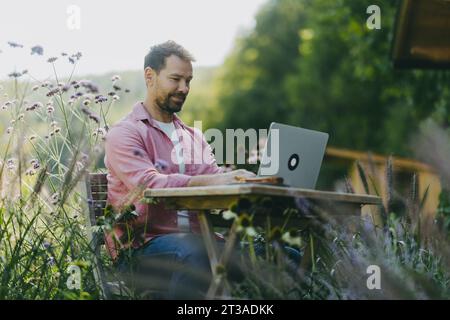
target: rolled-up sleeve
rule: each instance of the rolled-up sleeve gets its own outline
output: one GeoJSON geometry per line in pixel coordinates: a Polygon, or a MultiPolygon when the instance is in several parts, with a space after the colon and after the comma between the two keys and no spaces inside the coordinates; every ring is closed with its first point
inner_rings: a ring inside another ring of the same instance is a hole
{"type": "Polygon", "coordinates": [[[105,160],[118,178],[124,183],[127,188],[131,190],[139,186],[143,186],[151,188],[160,188],[183,187],[187,186],[192,176],[181,174],[161,174],[155,167],[144,147],[144,143],[137,129],[130,128],[126,125],[120,125],[110,129],[106,137],[105,146],[105,160]]]}

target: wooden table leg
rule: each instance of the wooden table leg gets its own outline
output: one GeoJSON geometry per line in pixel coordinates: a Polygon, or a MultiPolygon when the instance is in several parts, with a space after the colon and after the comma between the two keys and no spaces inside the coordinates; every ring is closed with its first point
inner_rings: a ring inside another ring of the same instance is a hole
{"type": "Polygon", "coordinates": [[[209,217],[209,210],[203,210],[199,212],[198,216],[201,229],[206,249],[209,257],[212,274],[212,281],[207,293],[206,299],[213,299],[219,291],[221,282],[220,275],[217,274],[217,267],[219,263],[219,257],[217,249],[217,244],[211,223],[209,217]]]}

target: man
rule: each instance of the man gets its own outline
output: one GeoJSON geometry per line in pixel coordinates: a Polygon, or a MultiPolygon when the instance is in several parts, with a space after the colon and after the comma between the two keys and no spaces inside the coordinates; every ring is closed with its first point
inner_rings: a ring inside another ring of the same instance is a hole
{"type": "Polygon", "coordinates": [[[205,282],[201,286],[187,269],[194,269],[204,274],[210,272],[208,258],[202,241],[199,236],[200,230],[196,215],[165,209],[161,204],[147,205],[139,202],[139,190],[146,188],[160,188],[183,187],[227,184],[236,182],[236,176],[251,177],[255,174],[245,170],[237,170],[225,173],[217,165],[210,148],[202,134],[185,125],[175,114],[180,111],[188,95],[193,74],[192,65],[193,58],[184,48],[172,41],[153,46],[145,58],[144,71],[147,94],[144,101],[136,103],[132,111],[107,133],[105,148],[105,163],[108,170],[108,201],[116,210],[123,211],[126,205],[133,202],[138,216],[116,224],[113,231],[105,238],[108,248],[112,256],[122,267],[128,263],[121,259],[125,251],[134,259],[142,260],[167,254],[172,257],[174,263],[184,266],[171,274],[168,298],[199,298],[205,289],[205,282]],[[189,288],[189,296],[182,292],[182,288],[189,288]],[[193,163],[192,159],[202,159],[202,163],[193,163]]]}

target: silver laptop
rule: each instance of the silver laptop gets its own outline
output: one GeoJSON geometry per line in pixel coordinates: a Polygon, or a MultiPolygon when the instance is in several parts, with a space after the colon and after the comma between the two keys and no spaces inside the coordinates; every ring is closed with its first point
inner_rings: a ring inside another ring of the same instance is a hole
{"type": "Polygon", "coordinates": [[[258,172],[258,176],[277,176],[283,178],[283,183],[288,186],[309,189],[314,189],[318,178],[328,139],[328,134],[321,132],[306,129],[273,122],[270,126],[267,141],[262,155],[261,162],[258,172]]]}

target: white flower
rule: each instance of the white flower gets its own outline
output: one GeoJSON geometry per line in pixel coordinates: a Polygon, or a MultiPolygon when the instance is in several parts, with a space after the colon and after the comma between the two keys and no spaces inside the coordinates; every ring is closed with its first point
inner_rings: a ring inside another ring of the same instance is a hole
{"type": "Polygon", "coordinates": [[[297,232],[289,231],[287,232],[285,232],[282,236],[282,240],[288,244],[291,245],[299,247],[302,245],[301,237],[297,236],[296,233],[297,232]]]}
{"type": "Polygon", "coordinates": [[[114,95],[113,98],[114,101],[116,101],[120,100],[120,97],[118,95],[114,95]]]}
{"type": "Polygon", "coordinates": [[[111,80],[114,82],[117,81],[121,80],[121,77],[118,75],[114,75],[111,80]]]}
{"type": "Polygon", "coordinates": [[[231,210],[226,210],[228,211],[224,211],[222,214],[223,219],[227,220],[236,219],[238,217],[236,213],[232,212],[231,210]]]}
{"type": "Polygon", "coordinates": [[[9,127],[6,129],[6,133],[9,134],[13,131],[13,127],[9,127]]]}

